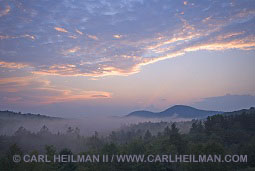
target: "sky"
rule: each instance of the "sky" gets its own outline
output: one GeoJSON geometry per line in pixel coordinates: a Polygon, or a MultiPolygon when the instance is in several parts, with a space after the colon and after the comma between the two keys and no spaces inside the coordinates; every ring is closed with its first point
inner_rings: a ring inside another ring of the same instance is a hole
{"type": "Polygon", "coordinates": [[[176,104],[185,104],[205,109],[229,111],[255,106],[255,0],[117,0],[35,0],[0,0],[0,109],[47,114],[49,115],[73,117],[91,115],[124,115],[136,110],[144,109],[154,111],[160,111],[176,104]]]}

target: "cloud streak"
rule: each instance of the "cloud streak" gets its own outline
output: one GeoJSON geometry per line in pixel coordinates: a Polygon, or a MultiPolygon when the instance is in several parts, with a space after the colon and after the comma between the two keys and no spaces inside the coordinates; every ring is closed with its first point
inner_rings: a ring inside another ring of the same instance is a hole
{"type": "Polygon", "coordinates": [[[8,62],[0,61],[0,68],[16,69],[26,68],[30,66],[26,64],[12,62],[8,62]]]}
{"type": "Polygon", "coordinates": [[[99,40],[99,38],[97,36],[93,35],[88,35],[87,34],[88,38],[95,40],[99,40]]]}
{"type": "Polygon", "coordinates": [[[55,30],[61,32],[68,33],[68,31],[66,29],[58,27],[54,27],[55,30]]]}
{"type": "Polygon", "coordinates": [[[33,76],[29,76],[25,77],[18,77],[0,78],[0,92],[1,96],[0,100],[2,104],[12,104],[35,105],[41,105],[57,103],[76,101],[80,101],[98,99],[107,99],[111,98],[112,94],[108,92],[102,91],[89,91],[78,89],[63,87],[62,88],[53,86],[50,81],[41,79],[37,77],[33,76]]]}

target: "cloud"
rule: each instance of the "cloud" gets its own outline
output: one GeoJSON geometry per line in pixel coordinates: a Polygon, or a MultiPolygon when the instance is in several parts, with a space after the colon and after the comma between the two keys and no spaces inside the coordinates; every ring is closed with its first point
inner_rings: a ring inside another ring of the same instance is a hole
{"type": "Polygon", "coordinates": [[[64,102],[77,101],[83,100],[100,99],[106,99],[111,98],[111,93],[107,92],[99,91],[90,91],[72,90],[66,90],[48,89],[42,89],[45,90],[52,91],[56,91],[60,93],[61,94],[56,96],[52,96],[40,97],[43,98],[40,103],[43,104],[47,104],[64,102]]]}
{"type": "Polygon", "coordinates": [[[6,15],[11,11],[11,7],[8,5],[6,6],[5,7],[3,10],[0,10],[0,17],[2,17],[6,15]]]}
{"type": "Polygon", "coordinates": [[[48,68],[47,66],[46,68],[42,66],[42,67],[37,69],[39,70],[37,71],[32,72],[35,74],[44,75],[57,75],[72,76],[76,75],[77,77],[79,74],[77,68],[75,65],[69,64],[63,65],[65,64],[58,65],[56,64],[51,66],[48,68]]]}
{"type": "Polygon", "coordinates": [[[220,43],[215,42],[201,45],[193,46],[185,49],[186,52],[201,50],[218,50],[235,49],[250,50],[254,50],[255,48],[255,42],[251,41],[251,42],[248,41],[246,42],[242,40],[233,40],[235,41],[223,42],[218,42],[220,43]]]}
{"type": "Polygon", "coordinates": [[[72,36],[68,36],[68,37],[73,39],[77,39],[78,37],[74,35],[70,35],[72,36]]]}
{"type": "Polygon", "coordinates": [[[192,2],[188,1],[174,1],[170,4],[166,1],[154,1],[150,0],[146,1],[139,0],[125,1],[108,1],[101,0],[97,1],[67,1],[55,2],[53,6],[39,2],[24,2],[20,4],[20,8],[9,5],[15,13],[12,12],[1,18],[0,29],[0,38],[1,43],[0,60],[9,63],[28,63],[32,73],[40,75],[51,75],[100,77],[112,75],[121,75],[125,76],[140,72],[142,66],[148,65],[163,60],[180,56],[193,51],[206,50],[222,51],[230,49],[251,50],[255,50],[255,33],[253,29],[255,26],[255,8],[251,5],[253,0],[243,1],[208,1],[210,0],[192,2]],[[52,28],[59,32],[67,33],[69,34],[57,34],[52,28]],[[19,41],[13,40],[18,38],[19,41]]]}
{"type": "Polygon", "coordinates": [[[123,37],[123,35],[116,34],[112,36],[115,37],[113,38],[119,39],[123,37]]]}
{"type": "Polygon", "coordinates": [[[19,69],[29,67],[29,65],[25,64],[12,62],[8,62],[0,61],[0,68],[16,69],[19,69]]]}
{"type": "Polygon", "coordinates": [[[109,95],[103,95],[103,93],[101,94],[96,94],[91,96],[91,97],[98,98],[109,98],[109,95]]]}
{"type": "Polygon", "coordinates": [[[55,30],[61,32],[68,33],[68,31],[66,29],[58,27],[54,27],[55,30]]]}
{"type": "Polygon", "coordinates": [[[81,35],[83,35],[83,34],[80,30],[76,29],[76,32],[81,35]]]}
{"type": "Polygon", "coordinates": [[[87,34],[88,38],[95,40],[99,40],[97,36],[93,35],[88,35],[87,34]]]}
{"type": "Polygon", "coordinates": [[[128,75],[136,73],[140,71],[139,69],[139,65],[133,67],[128,70],[122,70],[118,68],[113,67],[103,66],[97,70],[93,72],[87,72],[89,73],[84,72],[78,67],[74,65],[66,64],[68,65],[54,65],[48,68],[42,69],[39,68],[38,71],[33,71],[33,74],[42,75],[49,75],[68,76],[81,76],[96,77],[100,77],[116,75],[128,76],[128,75]]]}
{"type": "Polygon", "coordinates": [[[75,53],[80,50],[80,47],[74,47],[63,51],[63,54],[66,55],[70,54],[75,53]]]}
{"type": "Polygon", "coordinates": [[[0,35],[0,40],[9,39],[14,39],[25,38],[29,38],[33,40],[35,40],[36,39],[34,35],[25,34],[23,35],[12,36],[6,35],[0,35]]]}
{"type": "Polygon", "coordinates": [[[57,103],[65,102],[78,101],[97,99],[106,99],[111,98],[111,93],[102,91],[95,91],[76,89],[64,87],[56,87],[52,85],[50,81],[41,79],[40,77],[34,76],[28,76],[26,77],[18,77],[0,78],[0,93],[1,97],[0,100],[2,104],[18,104],[33,105],[37,105],[57,103]]]}

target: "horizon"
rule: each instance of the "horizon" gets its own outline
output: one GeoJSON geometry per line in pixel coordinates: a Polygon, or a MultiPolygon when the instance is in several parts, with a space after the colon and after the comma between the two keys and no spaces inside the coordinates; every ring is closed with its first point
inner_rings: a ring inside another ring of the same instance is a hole
{"type": "Polygon", "coordinates": [[[37,113],[60,117],[113,116],[119,116],[139,110],[161,111],[175,104],[182,104],[205,110],[232,111],[255,106],[255,30],[255,8],[252,0],[242,1],[212,1],[208,0],[204,1],[165,1],[145,0],[119,1],[56,1],[48,3],[41,1],[31,2],[4,1],[0,1],[0,109],[19,111],[23,113],[37,113]]]}
{"type": "MultiPolygon", "coordinates": [[[[244,108],[237,109],[230,111],[223,111],[213,110],[209,110],[198,108],[188,105],[176,104],[162,110],[157,111],[143,110],[144,109],[131,111],[129,113],[121,115],[106,115],[106,117],[121,117],[130,115],[132,113],[142,111],[150,112],[155,113],[159,113],[172,108],[177,106],[186,107],[190,107],[199,110],[208,111],[221,112],[226,113],[230,112],[234,112],[242,110],[248,110],[252,108],[255,108],[255,106],[252,106],[244,108]]],[[[39,115],[49,117],[57,117],[65,119],[68,119],[68,118],[64,117],[54,116],[49,115],[46,113],[38,113],[24,112],[5,109],[1,109],[0,112],[12,112],[18,114],[22,114],[27,115],[25,114],[39,115]]],[[[71,118],[69,118],[70,119],[74,119],[86,117],[90,117],[93,115],[82,115],[82,116],[71,118]]]]}

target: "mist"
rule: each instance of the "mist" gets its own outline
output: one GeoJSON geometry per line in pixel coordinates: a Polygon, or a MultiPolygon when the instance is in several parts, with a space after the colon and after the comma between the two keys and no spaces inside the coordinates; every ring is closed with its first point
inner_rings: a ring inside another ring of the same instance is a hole
{"type": "Polygon", "coordinates": [[[174,122],[189,121],[193,119],[189,118],[180,118],[176,116],[172,117],[158,118],[150,118],[130,117],[108,116],[94,116],[90,115],[85,117],[75,118],[71,118],[47,119],[37,119],[17,118],[13,119],[5,118],[1,118],[0,133],[2,135],[13,135],[21,126],[33,133],[39,132],[42,127],[45,126],[49,129],[49,131],[55,134],[60,133],[65,133],[69,127],[74,128],[79,128],[80,132],[80,135],[85,136],[89,136],[94,135],[95,131],[104,136],[112,132],[112,131],[121,129],[121,127],[125,127],[134,124],[149,122],[155,123],[160,122],[174,122]]]}

